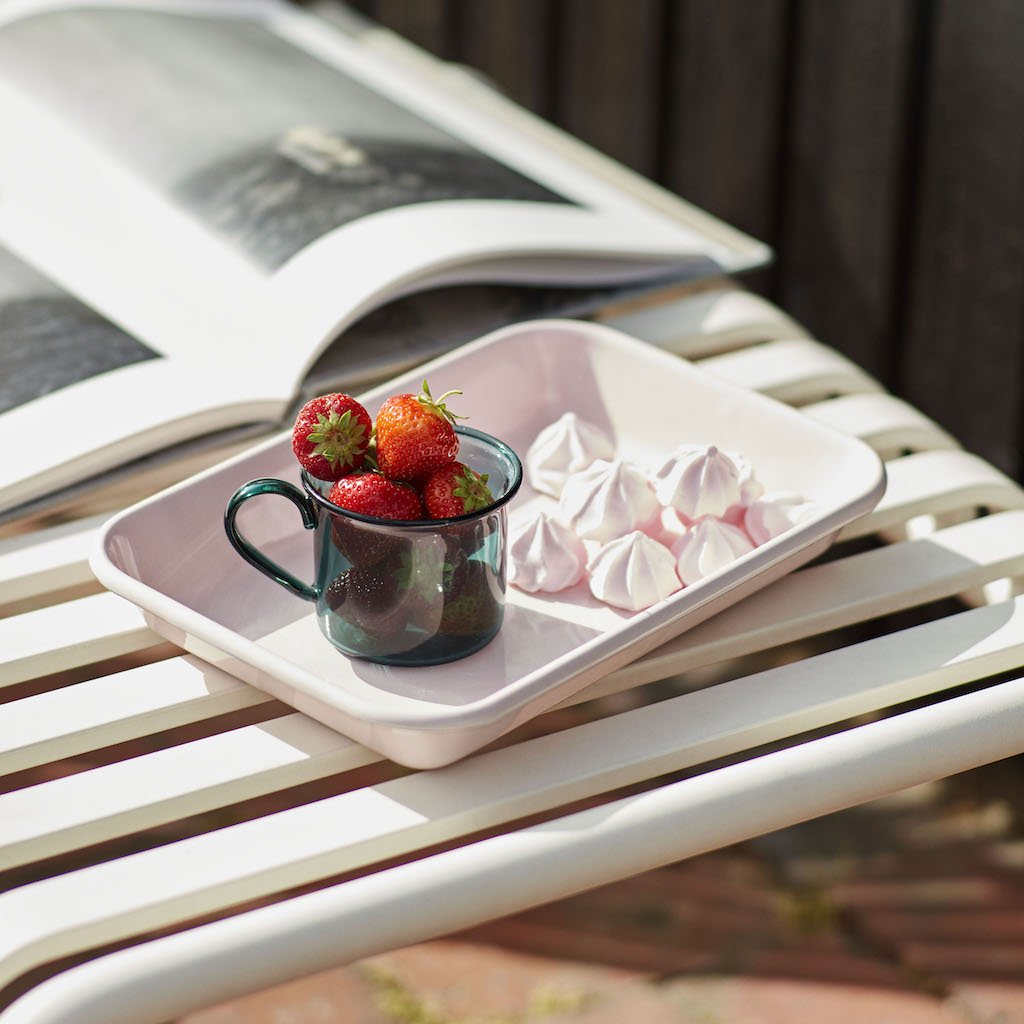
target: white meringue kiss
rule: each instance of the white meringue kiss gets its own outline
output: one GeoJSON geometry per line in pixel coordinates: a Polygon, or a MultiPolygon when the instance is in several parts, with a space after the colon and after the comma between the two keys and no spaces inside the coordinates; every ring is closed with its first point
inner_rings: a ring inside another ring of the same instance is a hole
{"type": "Polygon", "coordinates": [[[639,611],[663,600],[682,587],[676,572],[674,555],[668,549],[642,532],[634,531],[601,547],[588,562],[587,570],[590,575],[590,588],[595,597],[608,604],[631,611],[639,611]]]}
{"type": "Polygon", "coordinates": [[[573,528],[580,538],[605,543],[651,523],[660,514],[660,506],[650,483],[645,475],[637,466],[619,459],[599,460],[586,469],[569,477],[562,492],[559,507],[560,517],[573,528]]]}
{"type": "Polygon", "coordinates": [[[612,459],[616,453],[613,441],[600,429],[572,412],[566,412],[557,420],[541,430],[528,449],[523,462],[528,483],[535,491],[559,497],[569,476],[586,468],[599,459],[612,459]]]}
{"type": "Polygon", "coordinates": [[[509,532],[509,582],[523,590],[553,592],[570,587],[581,580],[585,571],[587,556],[583,542],[566,526],[552,517],[545,510],[509,532]]]}
{"type": "Polygon", "coordinates": [[[760,545],[778,536],[797,525],[811,514],[814,506],[812,502],[800,495],[792,492],[769,492],[753,502],[745,510],[743,524],[748,535],[755,545],[760,545]]]}
{"type": "Polygon", "coordinates": [[[765,488],[755,476],[753,465],[747,457],[741,453],[730,450],[724,452],[737,468],[741,494],[740,504],[746,506],[763,495],[765,488]]]}
{"type": "Polygon", "coordinates": [[[724,568],[737,558],[754,549],[751,541],[742,530],[723,521],[710,517],[699,521],[673,546],[672,551],[676,559],[676,569],[683,584],[690,585],[724,568]]]}
{"type": "Polygon", "coordinates": [[[653,481],[658,500],[664,505],[672,507],[684,517],[693,520],[706,516],[723,516],[730,507],[740,504],[743,498],[739,467],[729,456],[714,446],[683,445],[676,449],[654,474],[653,481]]]}
{"type": "Polygon", "coordinates": [[[672,507],[663,507],[650,524],[642,527],[643,532],[666,547],[671,548],[675,542],[681,538],[692,524],[689,520],[684,520],[672,507]]]}

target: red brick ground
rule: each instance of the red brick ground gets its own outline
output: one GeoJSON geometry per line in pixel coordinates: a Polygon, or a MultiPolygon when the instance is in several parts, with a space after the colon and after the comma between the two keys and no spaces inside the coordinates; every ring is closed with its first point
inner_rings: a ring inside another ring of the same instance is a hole
{"type": "Polygon", "coordinates": [[[381,956],[189,1016],[182,1024],[664,1024],[1024,1024],[1024,762],[1017,759],[787,830],[454,936],[381,956]]]}

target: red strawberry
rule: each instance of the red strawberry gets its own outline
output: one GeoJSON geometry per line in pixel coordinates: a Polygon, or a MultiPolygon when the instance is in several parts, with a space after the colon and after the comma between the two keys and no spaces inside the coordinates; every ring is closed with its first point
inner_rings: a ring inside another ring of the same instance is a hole
{"type": "Polygon", "coordinates": [[[424,379],[422,392],[418,397],[409,393],[392,396],[383,403],[376,417],[376,439],[378,467],[389,478],[419,485],[435,470],[455,459],[459,444],[453,425],[457,417],[446,408],[443,399],[460,391],[448,391],[435,402],[424,379]]]}
{"type": "Polygon", "coordinates": [[[344,394],[334,393],[313,398],[302,407],[295,420],[292,433],[292,449],[300,464],[313,476],[323,480],[336,480],[364,465],[372,433],[372,420],[364,407],[356,399],[344,394]]]}
{"type": "Polygon", "coordinates": [[[333,580],[325,594],[326,601],[332,610],[374,638],[381,639],[402,631],[406,620],[395,581],[388,573],[369,568],[354,566],[344,571],[333,580]]]}
{"type": "Polygon", "coordinates": [[[353,566],[365,567],[374,566],[392,557],[401,551],[405,542],[394,534],[388,526],[374,527],[362,522],[337,516],[332,523],[332,540],[337,550],[353,566]]]}
{"type": "Polygon", "coordinates": [[[422,495],[428,516],[433,519],[449,518],[479,511],[494,503],[494,498],[487,484],[488,474],[480,475],[461,462],[451,462],[432,473],[422,487],[422,495]]]}
{"type": "Polygon", "coordinates": [[[445,558],[442,568],[442,589],[447,598],[454,598],[461,592],[470,573],[470,560],[458,542],[449,537],[446,541],[446,551],[445,558]]]}
{"type": "Polygon", "coordinates": [[[484,635],[496,632],[501,618],[501,608],[495,595],[489,571],[484,564],[471,559],[468,564],[468,573],[457,596],[445,602],[438,630],[441,635],[458,636],[484,635]]]}
{"type": "Polygon", "coordinates": [[[401,482],[390,480],[377,473],[355,473],[341,478],[333,485],[327,499],[339,507],[371,517],[394,520],[417,520],[423,518],[422,504],[416,491],[401,482]]]}

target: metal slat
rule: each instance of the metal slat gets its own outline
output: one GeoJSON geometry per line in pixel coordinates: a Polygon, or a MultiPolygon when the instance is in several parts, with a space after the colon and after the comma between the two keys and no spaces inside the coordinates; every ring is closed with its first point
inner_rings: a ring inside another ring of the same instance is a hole
{"type": "MultiPolygon", "coordinates": [[[[514,833],[348,884],[105,957],[95,964],[72,970],[44,984],[1,1016],[2,1024],[118,1024],[125,1021],[160,1020],[244,991],[473,923],[735,841],[858,801],[1021,751],[1024,733],[1024,680],[1016,680],[876,724],[772,754],[522,832],[514,833]]],[[[1009,323],[1019,320],[1021,275],[990,273],[990,267],[1019,267],[1019,247],[998,225],[1014,220],[1005,216],[1005,208],[1020,209],[1020,147],[993,145],[991,131],[986,145],[944,145],[949,136],[978,143],[989,121],[972,116],[978,102],[945,103],[954,93],[973,99],[1001,78],[977,73],[983,62],[955,58],[990,51],[995,40],[996,67],[1011,67],[1016,34],[990,12],[965,9],[935,19],[936,35],[930,67],[939,71],[939,88],[925,89],[925,100],[937,98],[941,131],[932,132],[925,142],[941,147],[946,164],[971,158],[975,170],[997,168],[994,190],[961,190],[960,202],[948,203],[944,188],[915,189],[923,195],[915,275],[917,303],[910,311],[910,365],[917,367],[909,388],[931,411],[957,426],[958,435],[1007,466],[1020,463],[1017,453],[990,440],[1006,436],[1005,423],[1018,424],[1016,394],[991,402],[992,382],[1017,365],[1014,332],[1000,328],[1008,316],[991,316],[993,309],[1009,312],[1009,323]],[[967,377],[953,385],[944,370],[949,355],[966,335],[975,339],[988,356],[962,366],[967,377]],[[978,298],[976,323],[946,314],[968,293],[978,298]],[[985,250],[1008,258],[975,260],[971,265],[947,259],[950,252],[985,250]],[[934,245],[920,241],[937,235],[958,244],[934,245]],[[964,216],[965,209],[982,211],[982,217],[964,216]]],[[[676,652],[660,649],[639,664],[653,679],[665,674],[667,664],[688,666],[735,653],[728,630],[732,622],[751,650],[850,620],[858,621],[896,602],[928,601],[992,573],[1019,571],[1018,512],[1010,511],[936,532],[924,541],[892,545],[881,552],[847,558],[800,572],[686,635],[697,646],[674,662],[676,652]],[[781,624],[783,605],[773,609],[770,595],[781,601],[792,622],[781,624]]],[[[798,405],[838,391],[843,395],[805,411],[841,417],[840,427],[864,439],[889,459],[890,489],[877,511],[845,532],[844,539],[897,530],[911,518],[973,511],[977,507],[1014,510],[1022,508],[1020,488],[971,455],[953,460],[896,457],[903,448],[924,452],[956,448],[956,442],[932,425],[896,414],[890,423],[881,407],[864,404],[859,415],[855,402],[890,397],[863,391],[860,379],[813,368],[809,359],[793,370],[780,366],[755,366],[753,358],[726,365],[729,372],[750,374],[752,385],[798,405]]],[[[122,674],[115,686],[103,679],[6,705],[3,713],[19,714],[25,735],[4,737],[0,745],[0,766],[5,752],[30,764],[102,741],[103,737],[141,735],[162,723],[197,720],[237,700],[266,700],[263,694],[228,678],[204,691],[203,680],[186,671],[187,658],[167,663],[167,679],[158,682],[154,673],[122,674]],[[49,709],[56,719],[32,732],[49,709]]],[[[748,57],[755,48],[755,66],[776,70],[786,27],[777,17],[783,6],[772,2],[769,14],[752,14],[736,5],[688,5],[671,19],[670,47],[688,46],[692,58],[668,69],[664,92],[679,91],[682,73],[690,107],[684,131],[719,152],[757,148],[778,128],[780,78],[770,78],[751,104],[751,93],[734,74],[719,81],[701,71],[751,62],[720,60],[732,48],[748,57]],[[740,117],[715,117],[724,95],[740,117]],[[734,131],[746,118],[754,133],[734,131]],[[752,17],[764,31],[750,31],[752,17]],[[694,88],[708,95],[688,96],[694,88]]],[[[803,675],[805,663],[778,675],[759,674],[760,686],[749,695],[755,702],[775,687],[802,686],[803,692],[792,691],[793,701],[819,701],[818,686],[830,687],[833,665],[848,675],[858,697],[881,679],[884,688],[892,652],[916,644],[915,659],[964,657],[971,673],[987,671],[1007,662],[1021,664],[1019,644],[1002,631],[1017,629],[1000,619],[1001,609],[1019,604],[980,609],[933,624],[932,631],[894,634],[893,645],[850,649],[849,654],[874,652],[859,664],[846,660],[819,660],[817,676],[803,675]],[[969,653],[987,637],[1001,637],[991,649],[969,653]],[[941,627],[954,622],[951,633],[941,627]]],[[[876,287],[886,279],[886,245],[874,230],[892,214],[892,203],[858,218],[844,215],[828,226],[839,244],[822,263],[844,263],[843,254],[860,251],[858,276],[870,286],[861,290],[866,307],[858,310],[847,293],[837,304],[820,301],[824,293],[807,291],[804,306],[834,320],[840,334],[850,335],[845,349],[871,370],[884,368],[877,361],[886,334],[884,320],[892,297],[876,287]],[[881,259],[869,266],[862,257],[874,247],[881,259]],[[865,328],[859,341],[857,324],[865,328]]],[[[863,32],[864,23],[883,29],[897,19],[905,30],[905,4],[895,13],[879,5],[863,16],[848,4],[836,15],[803,6],[791,21],[793,32],[804,42],[800,81],[813,87],[833,74],[826,53],[877,49],[878,40],[893,40],[890,32],[863,32]],[[844,42],[834,33],[836,24],[851,31],[844,42]]],[[[220,781],[217,799],[226,798],[248,771],[263,763],[269,772],[287,774],[294,750],[274,750],[272,745],[216,746],[203,743],[197,748],[178,748],[186,768],[218,749],[240,759],[236,764],[202,768],[194,780],[181,780],[194,793],[220,781]]],[[[771,174],[756,173],[758,161],[733,161],[727,177],[706,174],[714,160],[701,159],[696,149],[684,159],[670,146],[664,156],[670,173],[678,173],[693,155],[696,161],[685,179],[718,191],[730,203],[738,194],[748,210],[769,208],[748,200],[759,189],[776,190],[771,174]]],[[[132,873],[134,861],[125,866],[113,865],[107,874],[84,875],[63,890],[36,890],[66,896],[67,903],[52,909],[53,922],[61,912],[83,924],[79,933],[60,937],[84,949],[98,939],[89,927],[88,902],[94,895],[80,893],[93,879],[137,881],[140,900],[150,894],[132,873]]],[[[679,342],[678,350],[691,358],[718,355],[755,342],[793,338],[798,334],[757,336],[738,324],[734,335],[724,330],[679,342]]],[[[876,126],[854,93],[863,86],[862,97],[886,92],[879,85],[906,61],[906,52],[883,53],[880,78],[838,96],[864,125],[876,126]]],[[[640,726],[659,724],[653,713],[649,719],[626,717],[609,721],[608,731],[590,733],[591,748],[600,738],[626,739],[626,757],[640,757],[640,726]]],[[[815,202],[796,195],[783,231],[820,239],[821,230],[805,215],[815,202]]],[[[28,587],[27,599],[59,594],[64,585],[56,578],[15,572],[16,586],[28,587]]],[[[797,105],[792,134],[799,141],[816,119],[828,126],[820,101],[797,105]]],[[[544,748],[523,745],[519,758],[496,763],[510,775],[534,769],[531,753],[540,750],[540,773],[549,770],[544,748]]],[[[812,132],[820,146],[812,160],[823,166],[836,161],[849,141],[812,132]]],[[[218,851],[244,858],[251,853],[242,845],[200,842],[189,849],[214,856],[218,851]]],[[[530,800],[555,798],[550,794],[569,777],[563,773],[535,783],[530,800]]],[[[1003,90],[994,109],[996,119],[1012,124],[1016,92],[1003,90]]],[[[180,813],[165,790],[148,800],[141,786],[138,794],[147,807],[161,805],[168,814],[180,813]]],[[[960,676],[926,665],[921,669],[933,683],[947,685],[960,676]]],[[[457,776],[427,772],[410,791],[431,793],[423,779],[440,784],[457,776]]],[[[933,185],[941,179],[926,145],[924,185],[933,185]]],[[[5,641],[21,639],[13,629],[0,635],[0,663],[10,656],[5,641]]],[[[27,671],[44,674],[55,669],[44,653],[27,671]]],[[[97,808],[93,815],[111,821],[122,802],[97,808]]],[[[71,653],[65,644],[59,657],[94,660],[89,648],[71,653]]],[[[850,709],[840,701],[822,713],[830,722],[850,709]]],[[[161,898],[168,890],[151,859],[154,890],[161,898]]],[[[782,274],[776,283],[801,306],[800,296],[782,274]]],[[[185,868],[197,888],[207,864],[185,868]]],[[[44,616],[22,620],[30,632],[49,621],[44,616]]],[[[695,742],[693,734],[670,742],[655,733],[667,752],[674,743],[695,742]]],[[[22,599],[4,597],[3,548],[0,548],[0,601],[22,599]]],[[[32,925],[6,920],[0,911],[0,931],[32,925]]],[[[447,0],[428,4],[431,14],[408,17],[433,18],[447,0]]],[[[920,659],[894,666],[893,671],[913,672],[920,659]]],[[[800,252],[790,250],[789,272],[801,264],[800,252]]],[[[215,895],[222,904],[230,900],[229,883],[215,895]]],[[[62,825],[52,819],[41,828],[49,836],[62,825]]],[[[834,220],[838,207],[828,201],[821,209],[834,220]]],[[[877,699],[898,699],[895,684],[877,699]]],[[[137,759],[106,779],[115,783],[137,759]]],[[[576,749],[571,743],[557,754],[570,759],[576,749]]],[[[811,274],[803,284],[821,274],[821,268],[805,267],[811,274]]],[[[416,843],[416,824],[402,837],[416,843]]],[[[61,613],[50,620],[58,627],[68,621],[61,613]]],[[[41,899],[40,917],[52,912],[41,899]]],[[[512,800],[507,789],[499,791],[499,799],[512,800]]],[[[760,716],[768,715],[768,705],[757,705],[760,716]]],[[[111,897],[96,892],[96,905],[111,897]]],[[[699,712],[702,705],[689,704],[689,713],[699,712]]],[[[286,824],[300,820],[291,816],[278,819],[286,824]]],[[[484,759],[484,770],[499,770],[484,759]]],[[[163,761],[168,771],[174,771],[173,761],[163,761]]],[[[180,912],[169,905],[168,918],[180,912]]],[[[653,771],[647,762],[636,770],[653,771]]],[[[386,826],[386,807],[379,810],[386,826]]],[[[6,819],[0,811],[0,833],[6,819]]],[[[870,204],[875,193],[862,196],[870,204]]],[[[477,761],[466,763],[466,774],[477,761]]]]}
{"type": "MultiPolygon", "coordinates": [[[[0,862],[9,866],[93,843],[378,760],[379,756],[296,714],[36,786],[0,798],[0,821],[14,823],[0,831],[0,862]]],[[[1024,574],[1024,510],[983,518],[943,530],[928,538],[896,544],[798,572],[666,644],[564,702],[562,707],[765,649],[968,590],[1002,577],[1024,574]]],[[[209,695],[209,683],[196,659],[179,659],[127,673],[138,698],[156,701],[159,682],[192,673],[191,697],[209,695]]],[[[31,698],[32,708],[9,723],[13,734],[32,729],[41,698],[31,698]]],[[[83,706],[80,696],[70,709],[61,708],[60,693],[41,696],[64,717],[74,719],[83,706]]],[[[104,698],[96,680],[90,682],[90,694],[116,711],[125,687],[104,698]]],[[[227,692],[259,693],[239,682],[227,692]]],[[[150,725],[166,724],[158,717],[150,725]]]]}
{"type": "MultiPolygon", "coordinates": [[[[662,773],[932,691],[1019,663],[1024,640],[1019,601],[965,613],[896,637],[896,647],[849,648],[800,663],[717,686],[707,709],[675,702],[703,696],[689,693],[659,705],[580,727],[609,730],[551,735],[434,772],[414,775],[34,885],[0,898],[0,922],[26,910],[37,929],[23,946],[12,940],[10,968],[129,934],[354,867],[662,773]],[[916,674],[901,660],[904,644],[926,651],[950,639],[961,645],[944,664],[929,664],[916,674]],[[807,665],[829,681],[808,705],[807,665]],[[865,687],[865,651],[868,663],[896,663],[865,687]],[[760,694],[781,690],[782,705],[752,708],[760,694]],[[623,751],[623,760],[609,767],[596,752],[611,749],[623,751]],[[93,895],[102,885],[118,894],[109,908],[93,895]],[[685,723],[704,721],[704,733],[686,733],[685,723]],[[523,756],[532,764],[528,777],[515,767],[523,756]],[[653,728],[670,707],[665,734],[653,728]],[[745,697],[728,686],[753,684],[745,697]],[[215,865],[211,872],[197,866],[204,856],[215,865]]],[[[378,759],[376,755],[298,715],[242,729],[0,797],[0,820],[17,823],[1,835],[0,863],[22,863],[378,759]]],[[[939,531],[925,540],[898,544],[801,571],[688,634],[680,652],[668,645],[605,680],[608,692],[973,587],[1020,570],[1023,515],[1010,511],[939,531]]],[[[177,698],[157,686],[152,705],[116,712],[104,679],[19,701],[27,724],[51,701],[60,724],[7,747],[10,765],[41,762],[50,754],[113,735],[137,735],[177,715],[204,717],[221,701],[268,699],[226,676],[221,686],[177,698]],[[74,726],[73,704],[60,699],[75,693],[106,705],[90,726],[74,726]]],[[[935,508],[1022,508],[1020,488],[963,451],[921,453],[955,458],[927,463],[912,456],[890,463],[890,490],[874,517],[878,530],[935,508]]],[[[841,414],[851,431],[882,445],[915,436],[924,445],[944,446],[943,432],[872,393],[822,402],[822,408],[850,402],[841,414]],[[854,399],[877,399],[874,416],[858,416],[854,399]]],[[[743,364],[759,388],[807,396],[833,371],[815,364],[814,355],[782,374],[761,361],[743,364]]],[[[6,667],[20,673],[40,647],[31,640],[52,612],[58,625],[69,620],[61,608],[15,617],[30,626],[6,667]]],[[[88,636],[105,620],[101,646],[133,632],[90,602],[88,636]]],[[[175,659],[165,671],[169,682],[185,663],[202,672],[196,659],[175,659]]],[[[72,664],[98,660],[87,646],[72,664]]],[[[55,670],[45,655],[36,665],[41,674],[55,670]]],[[[143,691],[156,680],[148,665],[143,691]]]]}
{"type": "Polygon", "coordinates": [[[185,655],[9,702],[0,716],[0,775],[7,774],[266,702],[271,696],[195,657],[185,655]]]}
{"type": "Polygon", "coordinates": [[[36,965],[70,953],[364,865],[561,804],[743,750],[1015,667],[1024,655],[1024,598],[984,607],[700,691],[477,756],[441,769],[412,775],[16,889],[0,897],[0,986],[36,965]]]}
{"type": "Polygon", "coordinates": [[[1012,511],[979,519],[935,532],[927,538],[903,542],[795,572],[604,678],[573,699],[573,703],[706,666],[725,659],[739,657],[958,594],[1005,576],[1018,576],[1024,573],[1024,511],[1012,511]]]}
{"type": "MultiPolygon", "coordinates": [[[[355,744],[296,715],[254,726],[44,784],[0,798],[0,820],[15,823],[0,833],[0,860],[9,866],[148,827],[379,759],[355,744]]],[[[903,543],[799,572],[633,663],[567,701],[567,705],[762,649],[972,588],[1001,577],[1024,572],[1024,512],[1010,512],[950,528],[927,539],[903,543]]],[[[165,661],[141,678],[133,672],[132,687],[150,701],[155,682],[202,668],[193,658],[188,666],[165,661]]],[[[8,724],[15,736],[39,717],[38,697],[31,709],[8,724]]],[[[59,693],[42,696],[64,716],[74,718],[83,701],[63,710],[59,693]]],[[[92,695],[103,692],[91,681],[92,695]]],[[[209,693],[204,679],[199,692],[209,693]]]]}
{"type": "Polygon", "coordinates": [[[154,647],[166,642],[147,627],[141,610],[118,596],[105,592],[0,620],[0,688],[31,679],[154,647]]]}
{"type": "Polygon", "coordinates": [[[379,761],[381,756],[299,713],[245,727],[2,795],[0,804],[0,868],[10,868],[199,813],[379,761]]]}
{"type": "Polygon", "coordinates": [[[944,430],[904,401],[887,394],[866,393],[845,395],[803,407],[802,412],[814,420],[859,438],[869,445],[884,459],[899,457],[912,452],[931,450],[958,450],[961,446],[944,430]]]}
{"type": "Polygon", "coordinates": [[[798,745],[529,828],[505,834],[109,954],[42,983],[0,1015],[2,1024],[153,1024],[260,989],[473,926],[873,799],[1024,751],[1024,679],[1018,679],[930,706],[798,745]]]}
{"type": "Polygon", "coordinates": [[[977,456],[961,451],[929,451],[909,455],[886,463],[887,483],[886,492],[874,510],[840,531],[840,541],[867,536],[903,526],[913,517],[979,509],[1004,510],[1024,507],[1024,489],[977,456]]]}
{"type": "Polygon", "coordinates": [[[597,318],[606,325],[647,341],[687,359],[696,360],[769,340],[807,336],[802,327],[775,306],[758,296],[733,286],[693,293],[671,302],[597,318]]]}
{"type": "Polygon", "coordinates": [[[0,540],[0,613],[6,605],[52,594],[94,581],[88,566],[88,555],[97,531],[107,517],[97,516],[33,533],[0,540]]]}
{"type": "MultiPolygon", "coordinates": [[[[1024,512],[1014,511],[970,521],[919,540],[901,543],[797,572],[568,699],[565,706],[750,653],[975,588],[996,579],[1024,573],[1024,512]]],[[[300,770],[307,779],[345,769],[337,759],[348,741],[317,748],[317,757],[279,761],[275,739],[265,751],[258,740],[282,727],[280,722],[214,738],[54,782],[0,800],[0,820],[22,822],[4,841],[0,853],[10,861],[44,855],[28,842],[33,835],[48,854],[172,820],[176,814],[190,814],[293,784],[300,770]],[[209,773],[196,771],[197,764],[209,764],[209,773]]],[[[141,733],[130,722],[155,731],[181,721],[181,708],[164,693],[164,687],[189,706],[198,701],[208,712],[257,702],[266,696],[193,658],[168,661],[11,704],[6,711],[4,732],[19,745],[7,751],[9,770],[40,761],[40,749],[69,754],[141,733]]],[[[363,752],[360,764],[377,759],[363,752]]]]}
{"type": "Polygon", "coordinates": [[[759,391],[780,401],[800,405],[842,394],[884,391],[882,386],[853,363],[810,337],[771,341],[705,359],[700,364],[701,368],[741,387],[759,391]]]}

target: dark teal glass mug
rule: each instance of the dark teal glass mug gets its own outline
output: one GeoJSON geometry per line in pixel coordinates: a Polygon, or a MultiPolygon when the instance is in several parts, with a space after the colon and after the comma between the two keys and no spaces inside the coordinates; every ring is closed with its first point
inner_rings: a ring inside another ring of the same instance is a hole
{"type": "Polygon", "coordinates": [[[323,635],[344,654],[383,664],[417,666],[443,663],[461,658],[484,648],[500,631],[505,605],[507,542],[507,505],[522,484],[521,461],[506,443],[468,427],[458,426],[460,460],[487,477],[495,502],[485,510],[448,519],[410,522],[370,518],[335,506],[326,497],[332,485],[302,473],[302,488],[272,477],[248,481],[233,494],[225,510],[225,529],[232,546],[247,562],[292,593],[315,604],[318,623],[323,635]],[[239,532],[236,523],[238,509],[252,497],[268,494],[281,495],[297,505],[304,528],[313,531],[315,583],[306,584],[270,559],[239,532]]]}

